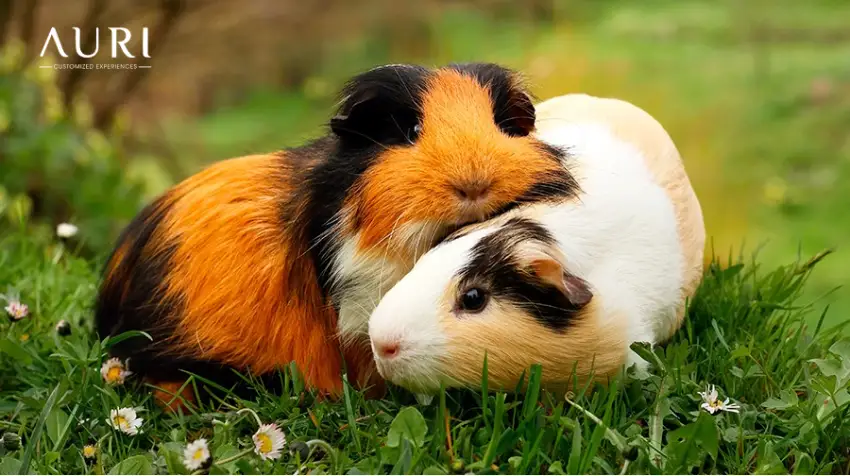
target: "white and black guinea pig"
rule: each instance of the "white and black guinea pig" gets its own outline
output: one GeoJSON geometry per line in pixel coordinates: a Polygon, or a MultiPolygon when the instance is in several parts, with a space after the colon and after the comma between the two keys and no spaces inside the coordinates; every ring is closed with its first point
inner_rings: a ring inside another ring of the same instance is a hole
{"type": "Polygon", "coordinates": [[[419,259],[412,270],[384,295],[369,320],[370,339],[380,375],[415,392],[432,393],[440,387],[474,386],[480,382],[486,352],[491,386],[512,389],[525,369],[540,363],[544,386],[560,388],[574,379],[604,378],[641,359],[628,348],[635,341],[661,343],[680,327],[687,302],[701,281],[705,235],[702,211],[675,146],[663,127],[645,111],[622,100],[570,94],[537,104],[537,138],[565,151],[563,165],[577,179],[580,191],[574,198],[522,205],[485,222],[468,226],[454,233],[419,259]]]}

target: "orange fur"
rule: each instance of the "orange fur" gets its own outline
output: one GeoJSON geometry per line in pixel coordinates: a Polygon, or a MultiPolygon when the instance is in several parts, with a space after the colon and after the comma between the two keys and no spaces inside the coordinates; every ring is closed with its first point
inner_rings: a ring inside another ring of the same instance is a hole
{"type": "Polygon", "coordinates": [[[169,192],[169,212],[148,253],[163,253],[169,245],[176,245],[165,284],[165,298],[185,302],[172,347],[192,357],[215,360],[257,373],[267,372],[294,360],[310,383],[321,391],[337,392],[341,387],[339,372],[341,361],[334,333],[334,312],[323,300],[309,256],[282,224],[280,204],[292,191],[281,157],[273,155],[258,155],[222,161],[187,179],[169,192]]]}
{"type": "Polygon", "coordinates": [[[626,360],[624,329],[616,325],[618,319],[608,319],[604,325],[598,318],[602,304],[595,298],[576,317],[573,325],[564,334],[548,332],[522,311],[504,308],[494,311],[500,318],[458,319],[449,313],[441,318],[441,324],[448,337],[447,354],[443,357],[447,376],[459,382],[472,384],[480,382],[485,352],[488,360],[488,380],[493,387],[511,390],[516,386],[522,373],[534,364],[540,364],[543,370],[542,385],[551,390],[566,389],[575,378],[581,386],[592,375],[594,380],[603,381],[617,372],[626,360]]]}
{"type": "Polygon", "coordinates": [[[149,382],[154,386],[159,388],[154,389],[152,393],[156,404],[166,412],[176,412],[181,409],[185,412],[189,410],[184,402],[191,404],[195,404],[195,399],[190,384],[181,389],[186,382],[149,382]]]}

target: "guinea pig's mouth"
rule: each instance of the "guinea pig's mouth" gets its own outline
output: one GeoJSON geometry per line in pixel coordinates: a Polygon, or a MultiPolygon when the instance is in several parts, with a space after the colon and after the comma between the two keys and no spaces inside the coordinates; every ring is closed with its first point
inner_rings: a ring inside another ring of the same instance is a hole
{"type": "Polygon", "coordinates": [[[450,241],[460,237],[470,232],[472,226],[481,224],[490,219],[498,215],[499,214],[494,212],[482,216],[482,218],[471,218],[459,220],[456,223],[447,225],[443,227],[441,232],[435,235],[435,239],[431,246],[435,246],[445,241],[450,241]]]}
{"type": "Polygon", "coordinates": [[[431,245],[435,246],[443,242],[452,240],[460,237],[478,228],[474,225],[479,225],[484,226],[484,223],[496,217],[498,217],[516,208],[520,205],[520,201],[513,201],[505,204],[497,208],[491,206],[483,208],[479,207],[471,207],[466,209],[464,213],[461,213],[460,219],[453,224],[447,225],[431,245]]]}
{"type": "Polygon", "coordinates": [[[466,223],[455,225],[449,225],[443,228],[443,229],[440,233],[436,234],[431,246],[432,247],[436,246],[444,242],[458,237],[460,230],[474,222],[464,222],[466,223]]]}
{"type": "Polygon", "coordinates": [[[444,375],[439,369],[441,364],[435,356],[418,355],[408,357],[403,355],[393,359],[386,359],[376,358],[376,366],[379,374],[385,379],[410,391],[429,394],[440,390],[441,382],[446,379],[440,377],[444,375]]]}

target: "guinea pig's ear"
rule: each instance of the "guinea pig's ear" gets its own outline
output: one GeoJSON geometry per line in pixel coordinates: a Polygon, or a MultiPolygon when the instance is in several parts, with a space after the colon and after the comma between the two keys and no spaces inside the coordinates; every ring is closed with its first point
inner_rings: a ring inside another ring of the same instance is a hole
{"type": "Polygon", "coordinates": [[[333,132],[338,135],[344,135],[349,132],[347,126],[354,122],[352,118],[352,113],[365,113],[365,108],[361,107],[358,111],[358,107],[365,104],[368,106],[369,101],[375,99],[377,92],[373,90],[363,91],[356,96],[349,96],[343,99],[342,103],[337,113],[330,121],[330,125],[333,132]]]}
{"type": "Polygon", "coordinates": [[[494,102],[494,117],[497,125],[507,134],[512,136],[521,137],[527,136],[535,130],[536,112],[530,95],[518,85],[512,85],[510,90],[506,93],[507,98],[501,102],[494,102]]]}
{"type": "Polygon", "coordinates": [[[540,257],[531,261],[530,268],[535,275],[542,281],[560,290],[571,304],[577,310],[586,306],[593,299],[593,294],[588,283],[581,278],[572,274],[563,267],[560,262],[553,258],[549,257],[540,257]]]}
{"type": "Polygon", "coordinates": [[[427,70],[421,67],[406,65],[388,65],[371,70],[353,78],[347,83],[342,92],[343,99],[337,113],[330,121],[331,131],[350,146],[383,145],[393,145],[413,142],[418,134],[420,96],[426,79],[427,70]]]}
{"type": "Polygon", "coordinates": [[[524,86],[523,81],[519,73],[497,64],[489,63],[466,63],[464,64],[452,64],[451,67],[474,77],[483,86],[488,88],[492,104],[495,124],[506,134],[517,137],[523,137],[532,133],[535,129],[536,111],[533,103],[534,99],[524,86]]]}

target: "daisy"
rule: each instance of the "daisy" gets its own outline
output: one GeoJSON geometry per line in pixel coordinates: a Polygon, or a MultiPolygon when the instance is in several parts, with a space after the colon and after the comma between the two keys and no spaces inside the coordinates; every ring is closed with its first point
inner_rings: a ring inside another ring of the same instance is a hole
{"type": "Polygon", "coordinates": [[[110,411],[110,418],[107,420],[113,428],[121,431],[129,435],[135,435],[139,432],[138,428],[142,425],[143,419],[137,417],[136,412],[133,408],[123,408],[115,409],[110,411]]]}
{"type": "Polygon", "coordinates": [[[5,310],[13,321],[17,321],[22,319],[26,317],[29,313],[28,306],[16,300],[14,300],[9,302],[5,309],[5,310]]]}
{"type": "Polygon", "coordinates": [[[91,444],[84,446],[82,452],[83,458],[88,462],[92,462],[96,459],[97,449],[95,445],[91,444]]]}
{"type": "Polygon", "coordinates": [[[711,414],[721,411],[739,413],[740,406],[737,404],[729,404],[729,397],[722,402],[718,400],[718,394],[714,385],[707,387],[705,392],[697,392],[702,397],[703,402],[700,406],[711,414]]]}
{"type": "Polygon", "coordinates": [[[183,462],[185,467],[189,470],[193,471],[201,468],[207,465],[210,461],[210,456],[211,456],[206,439],[202,438],[189,443],[184,450],[184,458],[183,462]]]}
{"type": "Polygon", "coordinates": [[[281,451],[286,443],[286,440],[283,431],[274,423],[259,426],[258,430],[253,436],[253,440],[255,444],[255,453],[259,455],[263,460],[272,459],[277,459],[282,455],[281,451]]]}
{"type": "Polygon", "coordinates": [[[63,238],[70,238],[74,236],[78,233],[78,227],[72,224],[68,223],[62,223],[57,226],[56,233],[58,237],[63,238]]]}
{"type": "Polygon", "coordinates": [[[132,374],[119,359],[113,357],[104,362],[101,369],[101,374],[104,381],[110,385],[120,385],[124,383],[126,377],[130,376],[132,374]]]}

